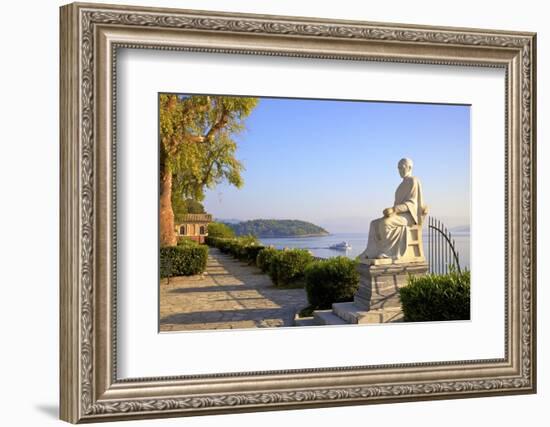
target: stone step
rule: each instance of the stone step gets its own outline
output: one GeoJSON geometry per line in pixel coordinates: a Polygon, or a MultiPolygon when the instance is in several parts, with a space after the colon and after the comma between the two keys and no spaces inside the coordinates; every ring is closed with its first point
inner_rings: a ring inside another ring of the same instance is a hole
{"type": "Polygon", "coordinates": [[[362,318],[367,315],[368,311],[367,307],[357,303],[353,302],[346,302],[342,303],[333,303],[332,310],[335,315],[346,321],[346,323],[352,324],[356,324],[360,323],[362,318]]]}
{"type": "Polygon", "coordinates": [[[349,324],[341,318],[337,316],[330,310],[317,310],[313,312],[314,321],[316,325],[344,325],[349,324]]]}
{"type": "Polygon", "coordinates": [[[333,304],[333,313],[340,318],[350,324],[368,324],[392,322],[401,320],[403,316],[400,306],[392,306],[376,309],[366,310],[366,308],[353,302],[349,302],[345,303],[337,303],[333,304]]]}
{"type": "Polygon", "coordinates": [[[369,306],[371,310],[373,309],[382,308],[386,306],[398,307],[402,306],[401,305],[400,299],[398,295],[386,296],[373,295],[370,301],[370,305],[369,306]]]}
{"type": "Polygon", "coordinates": [[[391,307],[387,308],[381,309],[376,309],[369,312],[369,320],[363,323],[386,323],[403,322],[403,313],[400,307],[391,307]]]}
{"type": "Polygon", "coordinates": [[[296,315],[294,319],[294,326],[318,326],[314,317],[299,317],[296,315]]]}

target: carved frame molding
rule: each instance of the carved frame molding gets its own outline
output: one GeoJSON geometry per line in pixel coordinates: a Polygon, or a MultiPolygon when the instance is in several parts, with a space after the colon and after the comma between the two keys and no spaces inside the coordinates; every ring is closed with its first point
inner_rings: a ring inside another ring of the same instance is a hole
{"type": "Polygon", "coordinates": [[[73,4],[61,7],[61,47],[60,122],[61,148],[60,349],[61,419],[72,422],[159,417],[350,404],[378,403],[502,394],[534,393],[536,388],[535,291],[536,266],[535,99],[535,34],[530,33],[430,27],[303,18],[85,4],[73,4]],[[336,59],[501,67],[506,69],[506,238],[506,320],[505,359],[394,365],[349,367],[161,378],[116,379],[116,184],[114,178],[116,171],[116,53],[118,48],[187,50],[233,54],[274,55],[336,59]]]}

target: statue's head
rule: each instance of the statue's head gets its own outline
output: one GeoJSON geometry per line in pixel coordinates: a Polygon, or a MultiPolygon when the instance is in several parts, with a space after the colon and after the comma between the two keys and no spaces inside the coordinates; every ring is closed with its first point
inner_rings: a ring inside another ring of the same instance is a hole
{"type": "Polygon", "coordinates": [[[403,178],[412,174],[413,163],[411,159],[406,158],[402,158],[398,163],[398,168],[400,176],[403,178]]]}

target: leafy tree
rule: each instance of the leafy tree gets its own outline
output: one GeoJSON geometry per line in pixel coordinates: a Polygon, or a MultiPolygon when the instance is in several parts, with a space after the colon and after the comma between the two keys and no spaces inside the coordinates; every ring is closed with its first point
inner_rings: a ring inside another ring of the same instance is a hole
{"type": "Polygon", "coordinates": [[[199,202],[195,200],[191,199],[183,199],[182,197],[178,197],[174,191],[172,197],[172,207],[174,214],[175,221],[177,222],[181,221],[186,214],[200,214],[205,213],[204,206],[199,202]]]}
{"type": "Polygon", "coordinates": [[[204,190],[225,181],[239,188],[243,184],[241,173],[244,167],[235,157],[237,145],[232,136],[244,130],[244,122],[258,103],[257,98],[218,96],[182,96],[171,94],[161,94],[160,100],[160,247],[176,245],[176,236],[174,232],[174,211],[172,206],[173,192],[184,198],[199,201],[204,200],[204,190]]]}
{"type": "Polygon", "coordinates": [[[187,209],[187,213],[194,214],[201,214],[205,213],[205,210],[203,204],[195,200],[191,199],[188,199],[184,201],[187,209]]]}
{"type": "Polygon", "coordinates": [[[208,233],[209,237],[227,238],[231,238],[235,236],[234,232],[227,224],[217,222],[213,222],[208,225],[208,233]]]}

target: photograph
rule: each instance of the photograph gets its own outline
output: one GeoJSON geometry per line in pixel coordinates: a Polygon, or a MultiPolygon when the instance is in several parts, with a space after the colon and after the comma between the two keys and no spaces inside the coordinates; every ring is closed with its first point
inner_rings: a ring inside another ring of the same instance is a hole
{"type": "Polygon", "coordinates": [[[255,412],[370,405],[369,413],[393,403],[391,412],[426,401],[537,393],[537,388],[537,286],[537,43],[536,22],[512,24],[494,11],[472,15],[467,7],[452,16],[424,13],[399,15],[395,6],[385,14],[354,12],[343,6],[327,14],[320,9],[249,9],[223,5],[223,10],[162,6],[75,3],[62,6],[50,21],[59,26],[58,85],[42,84],[41,88],[58,88],[59,246],[59,269],[58,316],[59,358],[47,368],[58,366],[59,419],[72,423],[99,422],[255,412]]]}
{"type": "Polygon", "coordinates": [[[291,98],[209,94],[159,93],[159,332],[257,328],[371,324],[401,322],[466,321],[470,320],[470,105],[452,104],[291,98]]]}

